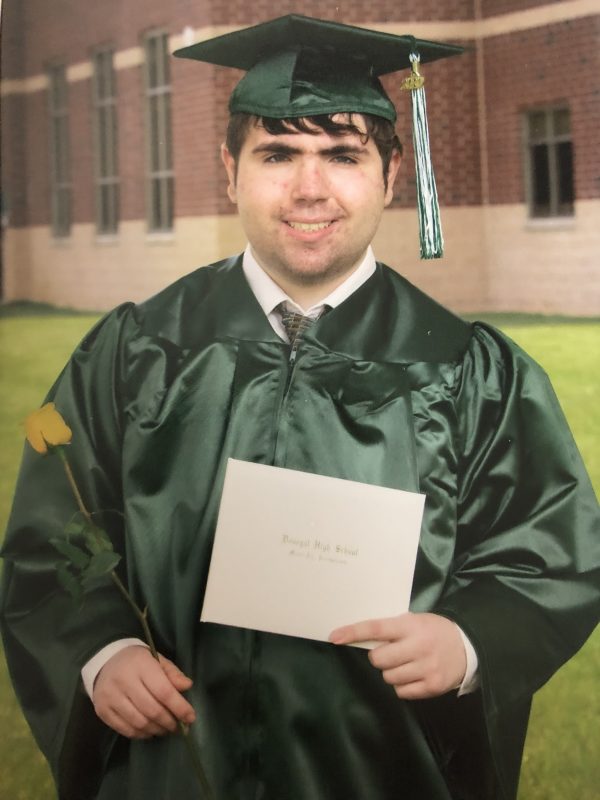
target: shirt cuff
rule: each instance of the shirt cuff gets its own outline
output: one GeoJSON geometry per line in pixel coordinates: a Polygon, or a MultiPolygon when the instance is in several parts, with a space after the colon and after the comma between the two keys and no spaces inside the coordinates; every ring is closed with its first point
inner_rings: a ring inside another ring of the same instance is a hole
{"type": "Polygon", "coordinates": [[[139,646],[148,647],[143,641],[137,638],[123,638],[110,643],[97,652],[83,667],[81,671],[81,675],[85,691],[92,700],[94,684],[99,672],[111,657],[127,647],[132,646],[139,646]]]}
{"type": "Polygon", "coordinates": [[[461,636],[466,656],[466,668],[464,677],[458,689],[458,697],[474,692],[480,686],[478,667],[478,659],[472,644],[462,629],[457,625],[458,630],[461,636]]]}

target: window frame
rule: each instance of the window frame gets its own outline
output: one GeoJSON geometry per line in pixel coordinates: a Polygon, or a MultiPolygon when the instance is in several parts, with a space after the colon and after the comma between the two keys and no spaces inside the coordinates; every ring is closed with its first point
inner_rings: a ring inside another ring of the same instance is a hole
{"type": "Polygon", "coordinates": [[[522,113],[523,148],[525,169],[526,197],[529,219],[534,220],[571,219],[575,213],[575,199],[574,148],[570,108],[565,102],[552,105],[529,108],[522,113]],[[545,146],[548,160],[548,187],[549,199],[546,213],[536,203],[536,170],[534,162],[534,147],[545,146]],[[570,144],[571,164],[571,188],[572,202],[568,203],[560,203],[560,165],[559,146],[565,143],[570,144]],[[565,112],[568,116],[568,130],[561,133],[557,132],[557,116],[565,112]],[[541,134],[534,132],[534,117],[543,115],[545,131],[541,134]]]}
{"type": "Polygon", "coordinates": [[[143,63],[144,83],[146,162],[146,215],[148,230],[152,233],[172,232],[174,225],[174,181],[171,112],[171,91],[168,35],[164,30],[146,32],[143,41],[144,59],[143,63]]]}
{"type": "Polygon", "coordinates": [[[50,210],[52,234],[55,238],[62,239],[70,237],[72,225],[72,200],[71,159],[69,125],[69,92],[66,66],[62,64],[54,64],[47,67],[48,93],[48,111],[49,127],[48,134],[50,181],[50,210]]]}
{"type": "Polygon", "coordinates": [[[94,192],[96,233],[100,236],[109,236],[118,234],[120,219],[120,185],[118,147],[118,111],[116,71],[114,65],[114,48],[109,46],[96,49],[92,54],[92,101],[94,160],[94,192]]]}

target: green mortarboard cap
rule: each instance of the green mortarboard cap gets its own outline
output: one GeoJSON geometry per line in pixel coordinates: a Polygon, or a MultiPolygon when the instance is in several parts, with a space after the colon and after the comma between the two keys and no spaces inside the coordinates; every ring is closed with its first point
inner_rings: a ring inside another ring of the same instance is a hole
{"type": "Polygon", "coordinates": [[[423,63],[463,52],[461,47],[415,39],[411,36],[399,36],[329,21],[292,14],[205,41],[177,50],[174,55],[245,70],[247,74],[238,84],[230,99],[229,109],[232,113],[239,112],[274,118],[286,118],[343,112],[368,113],[393,121],[397,118],[395,109],[377,77],[411,67],[410,53],[417,50],[423,63]]]}
{"type": "Polygon", "coordinates": [[[436,258],[442,256],[443,246],[435,181],[431,164],[423,82],[417,65],[464,52],[461,47],[375,31],[359,27],[292,14],[191,45],[174,52],[176,56],[244,70],[246,74],[234,89],[229,102],[229,112],[281,119],[333,114],[342,112],[370,114],[395,122],[396,112],[378,77],[410,67],[412,74],[403,87],[411,90],[413,111],[413,137],[416,167],[421,254],[425,258],[436,258]]]}

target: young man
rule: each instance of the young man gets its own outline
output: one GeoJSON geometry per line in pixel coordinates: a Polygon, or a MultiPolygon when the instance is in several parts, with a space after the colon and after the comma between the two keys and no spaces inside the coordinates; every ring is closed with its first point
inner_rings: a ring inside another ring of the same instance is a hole
{"type": "Polygon", "coordinates": [[[222,153],[231,201],[236,202],[249,243],[244,255],[198,270],[140,306],[124,305],[107,316],[80,345],[50,395],[74,431],[71,457],[91,508],[123,509],[128,527],[117,521],[111,532],[125,557],[128,586],[149,609],[163,659],[159,665],[137,640],[139,628],[112,586],[92,592],[79,614],[56,586],[53,551],[46,541],[73,511],[69,491],[48,459],[26,456],[4,555],[3,629],[11,668],[26,712],[55,771],[61,798],[197,798],[198,794],[181,740],[168,735],[180,721],[193,724],[216,795],[229,800],[323,800],[349,798],[428,800],[514,798],[531,695],[583,642],[598,618],[597,504],[563,418],[541,369],[493,328],[463,323],[374,259],[370,246],[400,166],[400,150],[393,132],[393,107],[373,75],[372,45],[363,45],[368,32],[309,22],[309,40],[289,31],[273,57],[261,55],[231,99],[232,121],[222,153]],[[382,620],[351,620],[322,643],[198,622],[226,462],[230,457],[427,494],[410,614],[382,620]],[[350,37],[363,62],[338,63],[344,48],[327,49],[337,37],[350,37]],[[292,342],[285,326],[291,311],[304,315],[302,338],[292,342]],[[330,80],[322,66],[332,59],[347,80],[330,80]],[[370,652],[339,646],[368,639],[381,643],[370,652]],[[276,95],[284,75],[290,79],[284,102],[276,95]]]}

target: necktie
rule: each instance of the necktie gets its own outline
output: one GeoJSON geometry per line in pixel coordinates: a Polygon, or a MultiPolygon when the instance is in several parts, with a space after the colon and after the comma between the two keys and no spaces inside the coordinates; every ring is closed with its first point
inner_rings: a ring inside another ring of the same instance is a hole
{"type": "Polygon", "coordinates": [[[312,326],[316,320],[312,318],[293,311],[288,310],[285,303],[281,303],[279,309],[283,326],[288,336],[291,346],[293,350],[297,349],[299,343],[302,337],[308,328],[312,326]]]}

